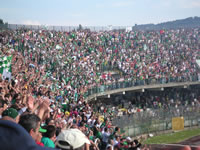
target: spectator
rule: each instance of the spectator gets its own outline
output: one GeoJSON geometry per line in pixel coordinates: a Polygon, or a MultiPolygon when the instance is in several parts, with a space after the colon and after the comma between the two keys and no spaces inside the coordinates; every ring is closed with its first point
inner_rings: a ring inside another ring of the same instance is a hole
{"type": "Polygon", "coordinates": [[[55,144],[54,143],[56,139],[56,130],[55,126],[51,125],[49,125],[44,129],[48,130],[44,133],[43,132],[43,136],[41,140],[41,141],[44,145],[46,147],[55,148],[55,144]]]}
{"type": "Polygon", "coordinates": [[[39,132],[40,126],[40,119],[37,115],[33,114],[25,114],[21,116],[19,122],[19,123],[31,136],[35,141],[37,141],[38,135],[38,134],[42,134],[39,132]]]}
{"type": "Polygon", "coordinates": [[[105,149],[107,144],[108,144],[108,142],[110,135],[110,131],[109,133],[108,128],[104,128],[104,131],[102,133],[102,148],[105,149]]]}
{"type": "Polygon", "coordinates": [[[24,128],[14,122],[6,120],[0,120],[0,143],[1,149],[6,150],[17,150],[15,149],[25,150],[29,149],[36,150],[49,150],[47,149],[42,147],[36,144],[32,137],[27,132],[24,128]]]}

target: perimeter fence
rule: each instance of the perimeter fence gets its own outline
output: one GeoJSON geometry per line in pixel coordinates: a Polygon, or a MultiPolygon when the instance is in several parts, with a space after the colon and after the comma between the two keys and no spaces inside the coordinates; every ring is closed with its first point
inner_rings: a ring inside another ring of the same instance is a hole
{"type": "Polygon", "coordinates": [[[124,130],[126,131],[126,135],[130,136],[134,136],[133,137],[138,135],[154,133],[162,131],[171,130],[172,128],[172,118],[177,117],[183,117],[184,119],[184,127],[188,127],[199,126],[200,124],[200,106],[181,106],[176,108],[176,107],[164,109],[165,108],[160,109],[156,109],[137,113],[129,115],[125,115],[113,118],[112,123],[124,130]]]}

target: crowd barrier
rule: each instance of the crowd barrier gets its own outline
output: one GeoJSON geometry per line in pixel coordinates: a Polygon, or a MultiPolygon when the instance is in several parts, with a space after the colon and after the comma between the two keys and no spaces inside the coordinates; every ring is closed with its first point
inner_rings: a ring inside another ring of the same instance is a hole
{"type": "Polygon", "coordinates": [[[194,126],[199,126],[200,124],[200,106],[181,106],[177,108],[174,107],[168,108],[153,109],[149,111],[146,111],[133,114],[129,115],[125,115],[116,117],[113,118],[112,123],[120,127],[125,131],[127,136],[131,136],[133,137],[144,134],[147,134],[160,132],[168,130],[172,130],[172,118],[177,117],[183,117],[184,119],[184,127],[186,127],[190,128],[194,126]]]}
{"type": "MultiPolygon", "coordinates": [[[[40,30],[49,30],[60,31],[64,32],[77,31],[79,28],[79,26],[58,26],[42,25],[31,25],[15,24],[7,24],[6,27],[9,29],[15,30],[18,29],[23,29],[40,30]]],[[[118,30],[124,30],[128,27],[124,26],[81,26],[83,30],[84,29],[89,29],[90,31],[94,31],[98,32],[101,31],[118,30]]],[[[5,25],[3,26],[5,27],[5,25]]]]}
{"type": "Polygon", "coordinates": [[[135,79],[134,80],[128,79],[124,81],[120,82],[117,82],[109,84],[99,86],[95,86],[87,90],[87,92],[83,95],[86,97],[88,97],[95,94],[104,93],[104,92],[113,90],[120,89],[128,88],[138,86],[150,85],[159,84],[177,83],[186,82],[193,82],[200,81],[200,77],[197,75],[193,75],[195,76],[189,76],[185,77],[181,76],[177,77],[168,77],[156,78],[158,79],[152,78],[143,80],[139,80],[135,79]]]}

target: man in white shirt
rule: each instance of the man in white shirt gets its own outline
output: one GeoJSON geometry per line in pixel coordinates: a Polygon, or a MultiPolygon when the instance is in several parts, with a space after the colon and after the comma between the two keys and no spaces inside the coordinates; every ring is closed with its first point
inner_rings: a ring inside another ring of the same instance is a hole
{"type": "Polygon", "coordinates": [[[108,128],[104,128],[104,132],[102,132],[102,142],[103,140],[102,145],[103,149],[105,149],[105,148],[108,143],[108,139],[109,141],[110,134],[108,130],[108,128]]]}

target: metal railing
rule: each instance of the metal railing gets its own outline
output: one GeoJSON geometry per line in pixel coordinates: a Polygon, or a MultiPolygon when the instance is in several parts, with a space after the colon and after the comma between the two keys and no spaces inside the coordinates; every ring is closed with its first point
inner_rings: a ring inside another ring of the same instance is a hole
{"type": "Polygon", "coordinates": [[[184,126],[187,127],[199,126],[200,124],[200,107],[198,106],[181,106],[177,108],[174,108],[176,107],[165,109],[164,108],[158,109],[153,109],[150,111],[139,112],[134,114],[129,115],[125,115],[118,117],[113,118],[113,119],[112,123],[126,131],[126,135],[131,136],[135,136],[145,134],[153,133],[162,131],[171,130],[172,128],[172,118],[175,117],[183,117],[184,119],[184,126]]]}
{"type": "Polygon", "coordinates": [[[156,79],[154,78],[142,80],[135,79],[133,80],[126,80],[122,82],[117,82],[109,84],[98,86],[93,87],[87,90],[86,94],[85,92],[84,95],[86,97],[88,97],[95,94],[103,93],[107,91],[110,91],[118,89],[128,88],[132,87],[148,85],[159,84],[177,83],[186,82],[191,82],[200,81],[200,77],[197,75],[193,75],[195,76],[181,77],[170,77],[166,78],[166,77],[156,79]]]}
{"type": "Polygon", "coordinates": [[[0,29],[7,29],[8,28],[8,24],[0,24],[0,29]]]}
{"type": "MultiPolygon", "coordinates": [[[[11,29],[15,30],[18,29],[23,29],[40,30],[46,30],[63,31],[68,32],[72,31],[76,30],[75,31],[79,29],[79,26],[58,26],[36,25],[31,25],[15,24],[8,24],[8,28],[11,29]]],[[[82,26],[82,29],[90,29],[92,31],[104,31],[115,30],[119,30],[126,29],[126,26],[111,26],[113,27],[105,26],[82,26]]]]}

